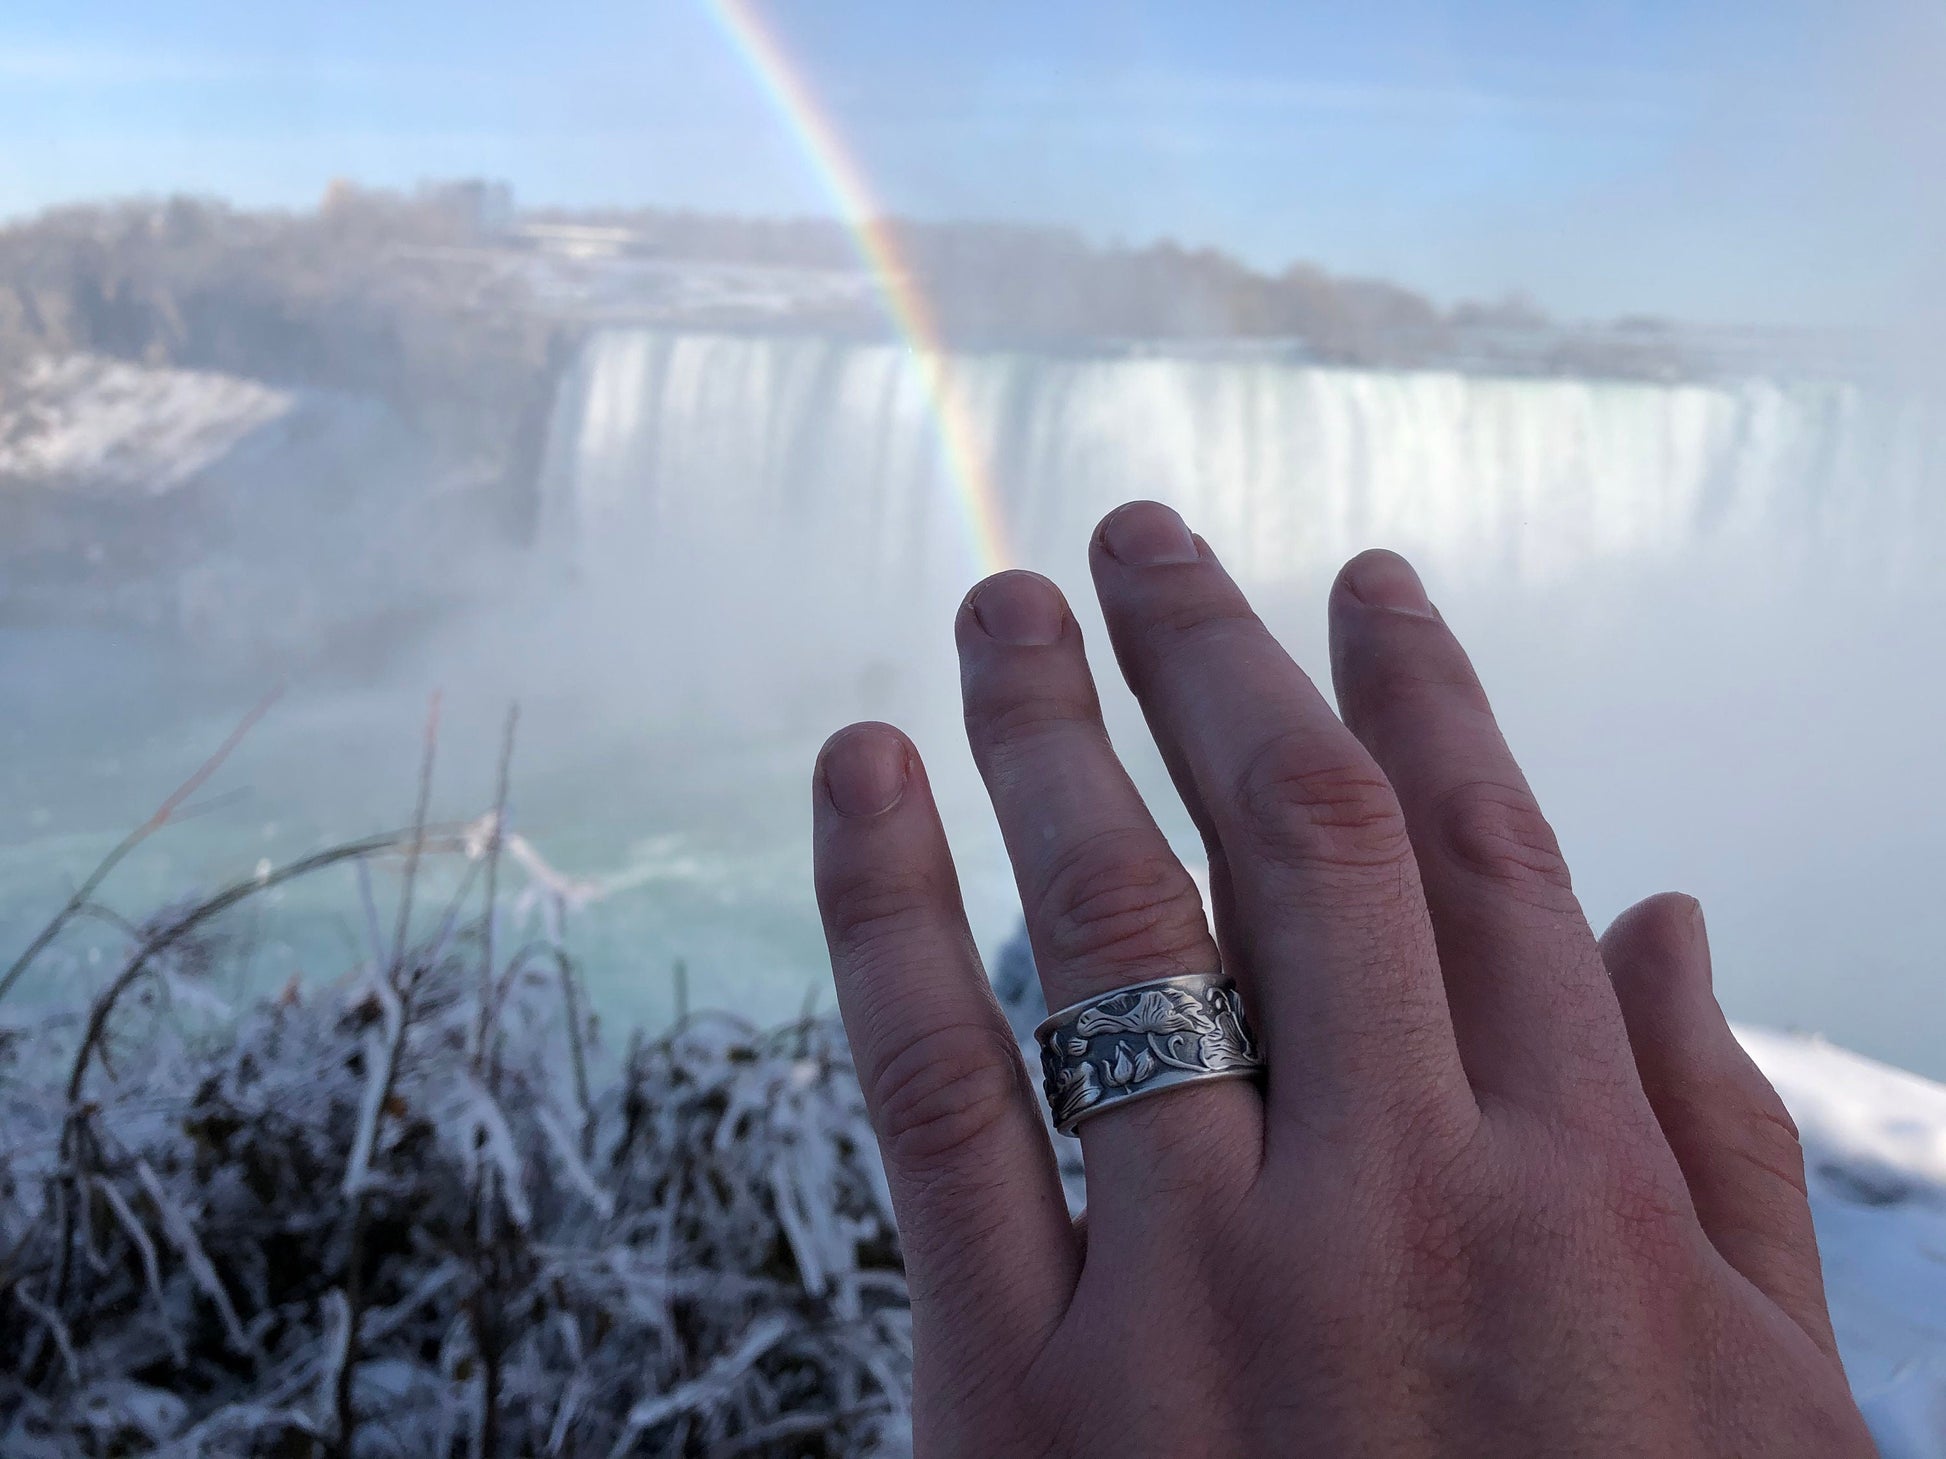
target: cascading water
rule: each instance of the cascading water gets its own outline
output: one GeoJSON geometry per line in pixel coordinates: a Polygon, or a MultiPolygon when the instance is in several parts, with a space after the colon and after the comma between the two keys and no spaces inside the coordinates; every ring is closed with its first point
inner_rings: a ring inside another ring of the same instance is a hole
{"type": "MultiPolygon", "coordinates": [[[[1946,783],[1936,751],[1946,505],[1940,431],[1917,397],[1833,381],[1628,382],[1315,367],[1266,357],[1075,357],[996,352],[956,360],[953,373],[991,465],[1014,557],[1063,584],[1090,638],[1117,742],[1169,831],[1192,857],[1196,843],[1109,662],[1089,601],[1084,548],[1103,511],[1142,495],[1177,505],[1237,574],[1297,658],[1329,688],[1322,601],[1338,562],[1373,543],[1407,551],[1478,661],[1510,738],[1563,836],[1591,917],[1670,885],[1698,893],[1709,907],[1726,1005],[1753,1021],[1812,1027],[1913,1068],[1943,1069],[1921,1010],[1938,974],[1937,937],[1913,911],[1935,899],[1930,868],[1946,863],[1946,783]]],[[[559,396],[542,509],[544,555],[575,586],[564,594],[580,661],[641,690],[640,704],[583,718],[691,733],[668,763],[713,788],[682,812],[707,832],[747,828],[720,878],[798,909],[789,965],[816,979],[821,958],[804,893],[803,778],[818,738],[848,718],[890,717],[914,732],[933,769],[979,935],[1003,937],[1019,913],[958,731],[950,625],[955,602],[980,572],[915,364],[895,346],[814,339],[614,330],[592,336],[559,396]]],[[[697,884],[669,882],[663,921],[672,946],[695,936],[697,884]]]]}
{"type": "MultiPolygon", "coordinates": [[[[1136,495],[1172,501],[1245,582],[1269,623],[1329,692],[1323,601],[1338,562],[1375,542],[1407,551],[1479,664],[1505,729],[1565,842],[1591,917],[1672,885],[1706,902],[1725,1005],[1751,1022],[1809,1027],[1896,1063],[1946,1074],[1938,1037],[1937,868],[1946,862],[1946,772],[1936,746],[1946,714],[1946,504],[1936,415],[1888,393],[1832,382],[1633,383],[1320,368],[1266,358],[987,354],[954,363],[975,435],[989,452],[1013,554],[1066,589],[1089,639],[1116,743],[1169,833],[1191,858],[1198,845],[1115,671],[1090,604],[1086,538],[1104,510],[1136,495]]],[[[610,330],[590,337],[557,396],[532,574],[495,557],[465,561],[480,594],[363,687],[306,679],[243,748],[234,772],[248,799],[175,830],[150,868],[149,901],[392,823],[409,804],[427,690],[445,692],[438,793],[467,815],[495,785],[496,732],[511,698],[522,705],[513,810],[521,831],[588,895],[573,936],[601,1003],[619,1023],[669,1015],[676,960],[692,969],[694,998],[766,1018],[788,1015],[827,977],[810,887],[805,784],[819,740],[848,719],[892,718],[920,743],[955,846],[974,931],[988,945],[1012,933],[1019,907],[958,723],[953,609],[980,571],[917,368],[895,347],[810,339],[610,330]]],[[[242,705],[219,704],[156,727],[78,713],[98,734],[23,754],[12,803],[37,824],[98,826],[101,839],[27,837],[0,858],[0,937],[38,927],[51,863],[78,880],[127,823],[219,743],[242,705]],[[109,757],[126,764],[106,811],[88,801],[109,757]]],[[[287,907],[284,945],[253,974],[274,982],[318,964],[341,931],[324,911],[301,923],[287,907]]],[[[54,641],[36,662],[75,657],[54,641]]]]}
{"type": "MultiPolygon", "coordinates": [[[[1327,368],[1264,360],[1153,358],[1084,359],[994,353],[966,358],[954,370],[1003,496],[1000,512],[1021,562],[1038,566],[1070,556],[1103,511],[1133,496],[1167,499],[1219,545],[1232,570],[1254,585],[1330,567],[1356,548],[1379,541],[1409,552],[1445,581],[1549,582],[1619,558],[1669,558],[1707,541],[1826,544],[1875,537],[1881,570],[1901,570],[1901,535],[1884,528],[1917,512],[1909,425],[1854,387],[1835,383],[1648,383],[1327,368]]],[[[917,370],[898,348],[812,339],[623,331],[595,335],[563,394],[544,511],[553,541],[591,574],[637,574],[652,562],[741,560],[778,554],[845,565],[899,594],[941,576],[960,584],[972,568],[917,370]]]]}

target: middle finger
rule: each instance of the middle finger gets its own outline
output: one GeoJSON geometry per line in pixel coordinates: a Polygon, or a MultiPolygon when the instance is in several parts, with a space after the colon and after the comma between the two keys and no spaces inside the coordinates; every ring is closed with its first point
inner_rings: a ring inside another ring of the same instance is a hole
{"type": "Polygon", "coordinates": [[[1209,549],[1168,507],[1138,501],[1111,514],[1097,534],[1091,556],[1102,606],[1122,668],[1186,800],[1226,868],[1224,950],[1254,978],[1268,1064],[1268,1102],[1272,1113],[1313,1131],[1380,1120],[1417,1127],[1422,1119],[1477,1114],[1453,1036],[1433,935],[1400,806],[1382,772],[1256,615],[1209,549]]]}

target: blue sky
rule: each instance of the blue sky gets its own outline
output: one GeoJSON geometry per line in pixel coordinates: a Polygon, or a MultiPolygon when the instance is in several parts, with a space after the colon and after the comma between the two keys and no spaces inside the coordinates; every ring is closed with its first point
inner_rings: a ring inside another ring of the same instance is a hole
{"type": "MultiPolygon", "coordinates": [[[[1447,299],[1525,289],[1570,315],[1656,311],[1709,319],[1820,320],[1881,315],[1929,278],[1940,233],[1925,168],[1945,156],[1931,65],[1946,58],[1946,28],[1888,0],[1675,0],[1275,4],[988,0],[966,5],[769,0],[768,13],[839,118],[889,207],[919,216],[997,218],[1070,224],[1099,239],[1208,241],[1270,266],[1297,258],[1398,279],[1447,299]]],[[[829,211],[802,159],[696,0],[601,0],[571,5],[468,0],[183,0],[12,0],[0,13],[0,216],[83,197],[182,190],[222,194],[245,204],[308,205],[333,175],[400,185],[435,176],[501,176],[525,202],[674,204],[769,213],[829,211]]]]}

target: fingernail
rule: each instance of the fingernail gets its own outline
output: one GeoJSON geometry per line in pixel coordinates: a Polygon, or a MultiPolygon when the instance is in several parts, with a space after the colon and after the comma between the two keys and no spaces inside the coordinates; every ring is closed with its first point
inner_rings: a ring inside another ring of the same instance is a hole
{"type": "Polygon", "coordinates": [[[1683,899],[1686,904],[1685,930],[1691,949],[1690,966],[1700,968],[1699,987],[1713,993],[1713,964],[1705,915],[1700,900],[1685,894],[1683,899]]]}
{"type": "Polygon", "coordinates": [[[1361,554],[1346,566],[1345,581],[1353,595],[1367,606],[1431,619],[1435,613],[1417,574],[1405,559],[1390,551],[1372,550],[1361,554]]]}
{"type": "Polygon", "coordinates": [[[988,579],[974,590],[970,602],[975,619],[988,636],[1000,642],[1020,646],[1052,644],[1061,636],[1066,610],[1058,592],[1045,579],[1025,571],[1009,571],[988,579]]]}
{"type": "Polygon", "coordinates": [[[1706,917],[1701,903],[1696,897],[1685,895],[1688,907],[1689,934],[1696,944],[1706,952],[1708,948],[1708,935],[1706,917]]]}
{"type": "Polygon", "coordinates": [[[1102,542],[1110,554],[1125,565],[1136,566],[1192,562],[1199,559],[1195,541],[1183,519],[1170,508],[1155,502],[1134,502],[1119,508],[1106,519],[1101,528],[1102,542]]]}
{"type": "Polygon", "coordinates": [[[885,725],[865,724],[845,729],[828,742],[821,758],[826,792],[833,808],[846,817],[869,817],[889,811],[901,798],[909,775],[905,740],[885,725]]]}

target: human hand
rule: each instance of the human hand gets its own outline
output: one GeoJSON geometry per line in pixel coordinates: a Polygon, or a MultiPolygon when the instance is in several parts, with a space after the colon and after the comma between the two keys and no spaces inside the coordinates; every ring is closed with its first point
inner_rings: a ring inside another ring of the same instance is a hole
{"type": "Polygon", "coordinates": [[[988,987],[963,916],[947,846],[916,750],[888,726],[853,725],[824,747],[815,788],[817,881],[842,1007],[894,1194],[914,1301],[917,1441],[921,1455],[1796,1456],[1819,1459],[1872,1454],[1831,1337],[1794,1126],[1716,1007],[1700,910],[1690,898],[1658,896],[1626,912],[1598,943],[1582,915],[1555,839],[1504,742],[1466,656],[1401,558],[1373,551],[1349,563],[1331,593],[1331,660],[1342,722],[1265,629],[1208,548],[1168,508],[1137,502],[1109,516],[1091,544],[1092,570],[1116,654],[1208,850],[1215,925],[1109,747],[1075,619],[1045,579],[1006,572],[976,587],[957,619],[968,732],[1014,864],[1036,961],[1052,1008],[1161,976],[1222,968],[1238,982],[1269,1066],[1265,1082],[1201,1082],[1096,1114],[1080,1127],[1090,1203],[1084,1223],[1070,1222],[1028,1074],[988,987]]]}

